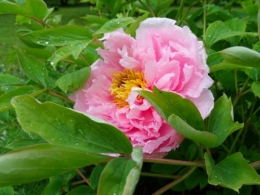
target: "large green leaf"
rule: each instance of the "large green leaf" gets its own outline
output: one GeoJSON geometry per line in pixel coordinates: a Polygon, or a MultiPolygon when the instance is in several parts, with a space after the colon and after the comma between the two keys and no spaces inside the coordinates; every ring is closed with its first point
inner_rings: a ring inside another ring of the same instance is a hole
{"type": "Polygon", "coordinates": [[[66,94],[68,90],[69,89],[73,91],[74,91],[80,88],[88,78],[90,74],[90,67],[86,67],[79,70],[74,71],[76,72],[69,73],[63,76],[56,81],[56,84],[60,87],[58,88],[62,89],[66,94]]]}
{"type": "Polygon", "coordinates": [[[53,145],[45,144],[32,146],[11,152],[11,153],[0,155],[0,186],[7,186],[18,185],[23,183],[27,183],[43,179],[63,173],[82,167],[93,164],[100,163],[106,161],[108,157],[96,154],[91,154],[81,151],[77,151],[69,148],[61,147],[53,145]]]}
{"type": "Polygon", "coordinates": [[[111,32],[123,27],[127,26],[127,25],[132,23],[136,21],[131,17],[125,17],[123,18],[119,18],[110,20],[103,25],[95,34],[101,34],[111,32]]]}
{"type": "Polygon", "coordinates": [[[224,60],[224,63],[233,64],[248,67],[252,67],[259,68],[260,66],[260,53],[251,49],[245,47],[239,46],[234,46],[236,47],[231,47],[220,51],[220,53],[222,56],[224,60]]]}
{"type": "Polygon", "coordinates": [[[208,182],[213,185],[219,185],[228,188],[230,188],[238,192],[239,188],[243,185],[256,185],[254,184],[260,185],[260,177],[256,172],[247,162],[243,157],[241,153],[236,153],[226,158],[217,164],[215,166],[215,164],[211,156],[207,153],[205,153],[204,158],[205,158],[207,174],[208,174],[208,182]]]}
{"type": "Polygon", "coordinates": [[[132,159],[124,158],[116,158],[109,162],[108,162],[106,166],[102,172],[99,183],[98,192],[98,194],[103,195],[103,194],[110,195],[130,195],[134,193],[135,187],[139,179],[140,173],[142,166],[143,160],[142,155],[142,149],[143,148],[139,147],[138,148],[134,148],[132,155],[132,159]]]}
{"type": "Polygon", "coordinates": [[[132,146],[127,137],[121,131],[110,125],[105,123],[99,123],[92,120],[90,118],[83,114],[50,102],[44,103],[40,103],[35,99],[29,96],[21,96],[13,98],[12,105],[15,107],[18,121],[26,132],[33,132],[38,134],[49,143],[53,144],[62,145],[85,151],[97,153],[119,153],[130,154],[132,150],[132,146]]]}
{"type": "Polygon", "coordinates": [[[43,0],[26,0],[26,7],[20,4],[14,3],[10,1],[5,0],[1,0],[0,3],[0,14],[12,14],[23,15],[32,18],[36,18],[43,19],[46,17],[47,13],[47,7],[43,0]]]}
{"type": "Polygon", "coordinates": [[[29,78],[30,78],[37,83],[42,84],[46,89],[49,81],[47,67],[46,69],[45,65],[36,58],[35,57],[28,54],[23,50],[18,48],[16,48],[16,52],[18,56],[19,60],[19,62],[23,70],[29,78]]]}
{"type": "Polygon", "coordinates": [[[210,132],[197,130],[192,127],[183,120],[180,117],[173,114],[168,118],[168,122],[174,129],[180,133],[185,137],[192,140],[200,143],[208,147],[210,147],[214,146],[217,140],[217,136],[211,133],[210,132]]]}
{"type": "Polygon", "coordinates": [[[205,128],[203,120],[197,108],[191,101],[171,92],[162,91],[155,87],[154,86],[153,91],[154,92],[144,91],[145,90],[137,92],[142,96],[149,101],[149,102],[166,121],[168,121],[169,116],[173,114],[177,116],[178,116],[189,124],[189,125],[198,130],[205,130],[205,128]]]}
{"type": "Polygon", "coordinates": [[[205,43],[208,48],[209,48],[215,43],[221,40],[223,40],[232,37],[240,35],[244,35],[244,32],[236,31],[233,30],[227,25],[223,22],[221,21],[217,21],[211,24],[210,24],[206,31],[206,36],[205,43]]]}
{"type": "Polygon", "coordinates": [[[73,25],[69,25],[67,26],[63,26],[55,28],[50,28],[42,30],[34,31],[30,33],[25,34],[24,36],[34,42],[40,45],[49,46],[58,46],[73,45],[90,42],[92,39],[92,35],[87,30],[87,29],[81,26],[73,25]]]}
{"type": "Polygon", "coordinates": [[[19,95],[30,94],[35,91],[39,89],[38,88],[31,86],[23,86],[25,87],[20,87],[16,89],[10,91],[0,96],[0,112],[4,111],[9,110],[12,108],[11,103],[11,99],[14,97],[19,95]]]}
{"type": "Polygon", "coordinates": [[[214,146],[215,147],[221,145],[230,134],[239,129],[243,128],[243,124],[241,124],[237,122],[233,122],[233,113],[232,103],[230,99],[229,100],[225,94],[217,100],[211,113],[209,117],[208,127],[210,132],[216,135],[218,139],[214,146]]]}

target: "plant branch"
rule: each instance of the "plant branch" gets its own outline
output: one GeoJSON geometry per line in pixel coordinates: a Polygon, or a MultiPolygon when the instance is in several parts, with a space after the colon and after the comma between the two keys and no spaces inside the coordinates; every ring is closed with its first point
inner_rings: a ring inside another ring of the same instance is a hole
{"type": "Polygon", "coordinates": [[[183,175],[177,179],[163,187],[154,193],[153,195],[159,195],[165,192],[171,188],[172,187],[176,185],[185,179],[192,174],[192,173],[196,168],[197,167],[193,167],[183,175]]]}
{"type": "Polygon", "coordinates": [[[205,167],[205,163],[201,162],[186,161],[178,160],[165,159],[153,158],[145,158],[144,157],[143,162],[152,163],[166,164],[173,165],[191,166],[200,167],[205,167]]]}
{"type": "Polygon", "coordinates": [[[138,0],[140,3],[141,4],[149,10],[153,17],[157,17],[156,16],[152,9],[150,5],[146,5],[140,0],[138,0]]]}
{"type": "Polygon", "coordinates": [[[165,178],[174,179],[181,177],[176,175],[157,174],[153,173],[141,172],[140,176],[141,175],[142,176],[155,177],[159,178],[157,177],[161,178],[165,178]]]}
{"type": "Polygon", "coordinates": [[[83,175],[79,169],[76,169],[77,172],[82,178],[85,182],[86,183],[90,186],[90,184],[87,178],[83,175]]]}
{"type": "Polygon", "coordinates": [[[57,97],[67,101],[71,103],[75,103],[73,101],[64,96],[53,91],[47,90],[48,95],[49,94],[57,97]]]}

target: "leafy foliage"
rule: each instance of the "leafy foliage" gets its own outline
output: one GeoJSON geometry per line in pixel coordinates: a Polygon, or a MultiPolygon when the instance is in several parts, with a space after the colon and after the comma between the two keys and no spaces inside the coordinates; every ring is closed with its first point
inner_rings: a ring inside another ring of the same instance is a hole
{"type": "Polygon", "coordinates": [[[20,29],[15,33],[20,41],[2,62],[10,68],[1,70],[0,79],[0,194],[21,194],[26,182],[40,194],[66,194],[70,195],[87,194],[161,194],[167,191],[171,194],[239,194],[259,194],[259,175],[257,171],[260,167],[259,143],[260,135],[259,131],[260,89],[259,81],[260,63],[260,41],[259,1],[224,1],[214,4],[191,0],[187,1],[157,0],[85,0],[92,8],[92,12],[82,17],[83,23],[78,23],[74,20],[64,23],[60,15],[55,15],[54,8],[49,8],[43,0],[0,0],[0,14],[14,14],[20,29]],[[100,120],[72,110],[72,101],[67,97],[74,91],[80,88],[90,76],[91,66],[98,58],[96,49],[103,47],[102,37],[107,33],[123,28],[126,33],[133,36],[140,23],[148,17],[165,17],[175,19],[179,26],[187,25],[199,39],[203,41],[208,54],[207,62],[210,67],[210,75],[215,82],[211,89],[215,98],[215,105],[209,117],[203,120],[196,106],[190,101],[176,94],[160,90],[154,87],[153,91],[138,91],[169,124],[186,138],[177,150],[170,152],[166,157],[143,156],[141,148],[133,148],[129,140],[120,130],[100,120]]]}

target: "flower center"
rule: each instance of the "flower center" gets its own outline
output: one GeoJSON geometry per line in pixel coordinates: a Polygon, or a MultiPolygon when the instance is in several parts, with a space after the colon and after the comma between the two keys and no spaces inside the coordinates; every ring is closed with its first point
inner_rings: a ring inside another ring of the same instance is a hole
{"type": "MultiPolygon", "coordinates": [[[[141,72],[130,69],[126,69],[123,71],[119,72],[112,75],[113,76],[112,83],[110,88],[111,94],[112,94],[114,98],[113,102],[116,103],[119,108],[125,107],[126,106],[128,107],[129,106],[127,102],[126,101],[133,87],[137,87],[140,88],[145,89],[146,85],[146,80],[145,82],[144,74],[141,72]]],[[[140,96],[138,96],[138,99],[142,97],[140,96]]]]}

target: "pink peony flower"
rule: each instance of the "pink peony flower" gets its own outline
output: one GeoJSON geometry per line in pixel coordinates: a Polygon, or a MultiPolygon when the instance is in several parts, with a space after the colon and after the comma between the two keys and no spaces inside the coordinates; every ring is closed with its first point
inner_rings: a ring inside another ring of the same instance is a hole
{"type": "Polygon", "coordinates": [[[206,55],[203,44],[190,30],[187,26],[183,27],[176,26],[174,20],[163,18],[149,18],[141,23],[136,32],[136,39],[130,36],[121,29],[106,35],[104,43],[104,49],[97,50],[102,59],[98,59],[92,66],[92,71],[90,77],[83,87],[74,93],[70,98],[75,102],[74,109],[102,119],[119,128],[130,140],[134,146],[142,146],[144,153],[152,154],[169,152],[171,150],[177,148],[184,138],[184,137],[167,124],[151,105],[136,92],[136,90],[152,90],[154,85],[159,89],[176,93],[191,100],[198,108],[203,118],[208,116],[213,107],[213,96],[211,92],[208,88],[212,85],[213,81],[208,75],[209,69],[206,63],[206,55]]]}

